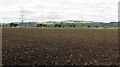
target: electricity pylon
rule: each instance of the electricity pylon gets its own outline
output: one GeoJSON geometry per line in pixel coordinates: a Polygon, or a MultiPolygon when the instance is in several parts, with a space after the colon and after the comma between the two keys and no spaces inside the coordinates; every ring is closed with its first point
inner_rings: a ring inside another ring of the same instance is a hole
{"type": "Polygon", "coordinates": [[[24,8],[21,8],[20,13],[21,13],[20,16],[21,17],[20,20],[22,24],[23,27],[23,25],[25,16],[24,18],[25,14],[25,12],[24,8]]]}

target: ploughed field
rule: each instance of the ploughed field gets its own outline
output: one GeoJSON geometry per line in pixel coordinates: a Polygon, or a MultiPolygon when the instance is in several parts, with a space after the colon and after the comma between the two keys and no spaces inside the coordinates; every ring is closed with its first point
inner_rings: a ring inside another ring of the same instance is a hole
{"type": "Polygon", "coordinates": [[[23,65],[35,65],[33,64],[40,65],[88,65],[92,64],[99,65],[108,65],[115,64],[117,63],[118,51],[118,30],[112,29],[74,29],[70,28],[66,29],[62,28],[3,28],[2,31],[2,40],[3,64],[6,65],[12,65],[16,64],[23,65]]]}

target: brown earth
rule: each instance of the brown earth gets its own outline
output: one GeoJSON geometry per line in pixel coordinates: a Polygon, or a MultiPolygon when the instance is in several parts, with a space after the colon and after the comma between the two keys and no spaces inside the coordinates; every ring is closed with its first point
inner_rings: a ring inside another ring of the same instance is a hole
{"type": "Polygon", "coordinates": [[[35,64],[42,65],[87,65],[91,64],[96,65],[108,65],[115,64],[117,63],[118,51],[118,30],[112,29],[74,29],[52,28],[3,28],[2,31],[2,40],[3,58],[3,64],[6,65],[12,65],[16,64],[23,65],[31,65],[35,64]]]}

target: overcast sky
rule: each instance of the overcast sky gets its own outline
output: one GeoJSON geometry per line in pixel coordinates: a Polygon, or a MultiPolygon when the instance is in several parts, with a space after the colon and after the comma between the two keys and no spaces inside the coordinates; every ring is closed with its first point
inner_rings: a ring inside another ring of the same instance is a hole
{"type": "Polygon", "coordinates": [[[24,15],[25,15],[24,17],[25,21],[32,21],[36,22],[47,21],[54,21],[71,20],[81,20],[100,21],[105,22],[118,21],[118,4],[119,0],[0,0],[0,22],[9,22],[20,21],[20,16],[21,12],[20,12],[23,7],[24,9],[24,15]]]}

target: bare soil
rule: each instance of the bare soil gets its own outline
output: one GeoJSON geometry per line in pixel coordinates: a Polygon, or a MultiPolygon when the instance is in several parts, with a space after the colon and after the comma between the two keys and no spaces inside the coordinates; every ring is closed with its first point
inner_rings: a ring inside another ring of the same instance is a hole
{"type": "Polygon", "coordinates": [[[42,65],[110,65],[115,64],[117,63],[118,55],[118,30],[112,29],[74,29],[52,28],[3,28],[2,31],[2,50],[3,56],[2,54],[3,60],[3,64],[6,65],[18,65],[16,64],[23,65],[35,65],[33,64],[42,65]]]}

